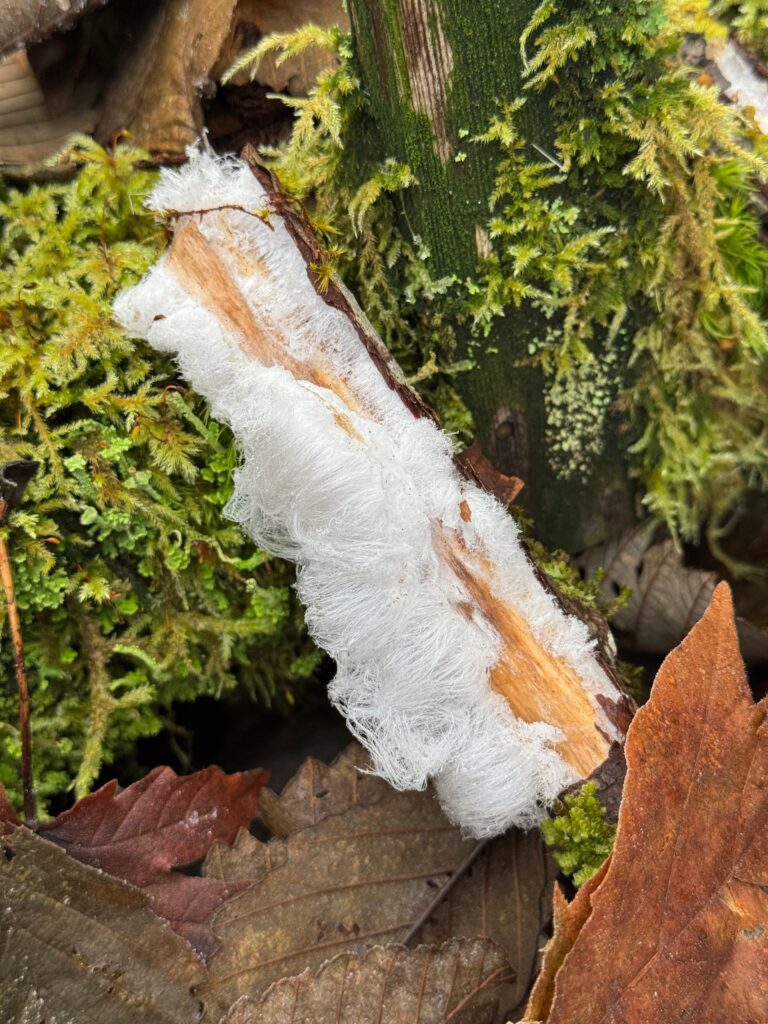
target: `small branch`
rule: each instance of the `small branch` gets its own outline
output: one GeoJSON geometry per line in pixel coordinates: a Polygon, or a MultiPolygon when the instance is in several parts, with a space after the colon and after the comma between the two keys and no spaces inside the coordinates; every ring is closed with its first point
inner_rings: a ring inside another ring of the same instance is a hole
{"type": "Polygon", "coordinates": [[[420,931],[434,911],[443,901],[461,878],[469,869],[481,854],[485,851],[492,839],[487,838],[482,840],[475,846],[438,891],[433,899],[425,909],[400,942],[402,946],[410,947],[420,931]]]}
{"type": "MultiPolygon", "coordinates": [[[[31,825],[36,819],[36,804],[33,784],[31,754],[30,711],[28,683],[21,622],[16,601],[13,576],[8,545],[4,537],[0,535],[0,579],[6,602],[8,619],[14,654],[15,673],[19,697],[19,726],[21,749],[21,771],[24,813],[27,824],[31,825]]],[[[0,526],[4,525],[12,507],[19,501],[25,487],[38,465],[33,462],[15,462],[6,464],[0,471],[0,526]]]]}

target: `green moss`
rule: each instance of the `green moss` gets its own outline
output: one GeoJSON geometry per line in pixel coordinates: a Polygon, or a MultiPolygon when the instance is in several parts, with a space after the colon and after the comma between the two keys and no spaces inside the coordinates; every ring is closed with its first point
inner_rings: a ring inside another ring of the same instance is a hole
{"type": "Polygon", "coordinates": [[[595,873],[612,850],[615,836],[615,829],[606,819],[606,811],[597,798],[595,784],[590,782],[582,786],[578,794],[574,796],[566,796],[556,809],[560,812],[551,819],[545,819],[540,826],[547,845],[551,846],[556,861],[564,873],[572,877],[575,885],[580,886],[595,873]]]}
{"type": "MultiPolygon", "coordinates": [[[[293,679],[312,672],[314,664],[290,588],[291,574],[264,554],[222,516],[238,457],[228,432],[210,419],[204,402],[185,388],[172,364],[142,343],[127,339],[111,318],[111,301],[119,289],[134,282],[155,261],[165,244],[165,232],[141,206],[155,176],[142,168],[143,153],[121,146],[107,152],[85,138],[74,143],[69,156],[81,166],[72,181],[0,192],[0,319],[4,336],[0,351],[0,460],[35,458],[41,466],[5,530],[11,553],[31,679],[33,758],[38,792],[44,802],[77,780],[77,792],[85,792],[99,772],[100,763],[162,727],[172,702],[240,687],[268,702],[289,699],[293,679]]],[[[10,645],[5,643],[1,655],[3,687],[0,696],[0,781],[18,798],[17,707],[10,645]]]]}

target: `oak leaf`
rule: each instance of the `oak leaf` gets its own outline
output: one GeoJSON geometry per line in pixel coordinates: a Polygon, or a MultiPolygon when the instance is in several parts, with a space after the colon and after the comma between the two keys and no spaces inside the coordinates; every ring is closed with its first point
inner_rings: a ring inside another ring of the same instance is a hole
{"type": "Polygon", "coordinates": [[[341,954],[314,971],[306,970],[300,975],[282,980],[271,986],[260,1001],[238,1000],[221,1024],[371,1024],[449,1024],[492,1024],[499,1012],[498,986],[510,977],[512,973],[504,951],[490,940],[452,940],[439,948],[421,947],[413,951],[398,947],[374,947],[363,955],[341,954]]]}
{"type": "MultiPolygon", "coordinates": [[[[398,792],[359,771],[367,763],[361,748],[355,745],[329,768],[308,761],[280,798],[265,792],[263,817],[284,836],[265,843],[242,831],[232,848],[217,842],[206,859],[205,874],[228,884],[252,883],[242,894],[227,902],[217,916],[214,927],[220,946],[211,958],[201,996],[224,1012],[240,995],[256,996],[284,976],[315,968],[342,950],[362,953],[372,945],[400,942],[476,845],[445,818],[432,792],[398,792]]],[[[438,944],[456,936],[492,938],[504,948],[515,972],[515,981],[505,985],[499,997],[504,1021],[525,996],[548,915],[549,896],[556,873],[538,834],[513,831],[490,844],[439,905],[435,906],[418,934],[419,941],[438,944]]]]}
{"type": "Polygon", "coordinates": [[[201,1005],[191,990],[202,978],[205,969],[188,945],[150,910],[147,894],[80,863],[23,826],[0,838],[0,1018],[4,1023],[42,1021],[48,1024],[79,1024],[84,1021],[117,1024],[193,1024],[201,1018],[201,1005]]]}
{"type": "Polygon", "coordinates": [[[548,1024],[609,1024],[691,1022],[698,1024],[760,1024],[768,1019],[768,748],[767,701],[753,704],[740,657],[730,590],[720,583],[703,618],[660,668],[649,702],[637,713],[626,740],[627,774],[614,851],[603,881],[590,893],[591,909],[556,979],[556,989],[548,1024]]]}
{"type": "Polygon", "coordinates": [[[231,842],[241,827],[247,827],[257,814],[259,794],[267,777],[265,772],[251,771],[228,775],[215,766],[181,778],[167,766],[153,769],[145,778],[118,792],[115,780],[82,799],[50,823],[39,827],[39,835],[63,848],[76,859],[140,887],[151,896],[153,910],[164,918],[200,952],[209,953],[215,945],[209,924],[215,910],[237,887],[215,879],[190,876],[171,871],[205,856],[215,839],[231,842]]]}

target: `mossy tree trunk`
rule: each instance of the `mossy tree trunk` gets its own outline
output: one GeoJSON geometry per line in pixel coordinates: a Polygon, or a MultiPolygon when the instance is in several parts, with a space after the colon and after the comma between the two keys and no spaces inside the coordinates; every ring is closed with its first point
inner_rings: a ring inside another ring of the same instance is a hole
{"type": "MultiPolygon", "coordinates": [[[[419,184],[404,194],[400,226],[406,235],[419,235],[430,249],[435,275],[454,274],[462,280],[475,274],[479,259],[489,254],[489,201],[500,153],[493,147],[471,142],[472,137],[486,131],[500,100],[524,96],[519,39],[539,0],[350,0],[349,5],[357,61],[372,120],[355,133],[349,159],[355,160],[354,148],[367,157],[393,157],[408,164],[419,184]]],[[[460,377],[456,384],[474,415],[478,436],[499,469],[524,479],[523,505],[534,518],[537,535],[547,544],[576,551],[621,530],[631,518],[630,490],[615,441],[608,440],[603,455],[593,462],[590,474],[563,479],[554,472],[547,454],[543,373],[531,363],[528,345],[544,332],[543,321],[526,308],[509,311],[479,350],[476,369],[460,377]]],[[[533,160],[541,160],[541,151],[552,152],[552,133],[546,96],[529,93],[518,120],[533,160]]]]}

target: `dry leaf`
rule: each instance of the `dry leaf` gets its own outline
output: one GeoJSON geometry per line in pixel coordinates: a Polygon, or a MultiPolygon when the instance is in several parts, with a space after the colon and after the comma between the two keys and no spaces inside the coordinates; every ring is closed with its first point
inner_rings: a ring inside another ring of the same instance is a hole
{"type": "Polygon", "coordinates": [[[15,827],[19,825],[20,821],[6,794],[4,788],[0,784],[0,832],[6,829],[15,827]]]}
{"type": "MultiPolygon", "coordinates": [[[[614,598],[625,586],[631,590],[628,604],[613,615],[612,624],[622,635],[625,643],[635,651],[666,654],[685,637],[707,608],[718,581],[717,573],[684,566],[681,554],[668,536],[660,540],[657,524],[645,522],[612,541],[587,550],[578,561],[587,576],[593,576],[597,570],[604,569],[602,588],[607,599],[614,598]]],[[[737,622],[744,657],[748,660],[768,657],[768,631],[740,618],[737,622]]]]}
{"type": "Polygon", "coordinates": [[[271,987],[259,1003],[242,999],[232,1009],[221,1024],[393,1024],[490,1024],[497,1019],[499,1011],[498,986],[510,977],[511,970],[504,951],[497,945],[486,940],[454,940],[437,949],[423,947],[412,951],[396,947],[375,947],[362,956],[341,954],[313,973],[308,970],[295,977],[282,980],[271,987]]]}
{"type": "Polygon", "coordinates": [[[19,174],[31,173],[53,153],[62,147],[73,133],[90,131],[95,126],[96,116],[89,95],[78,95],[70,106],[61,111],[52,111],[24,50],[14,53],[0,62],[0,165],[8,172],[19,174]]]}
{"type": "Polygon", "coordinates": [[[77,19],[90,10],[104,5],[108,0],[34,0],[5,0],[0,5],[0,57],[8,55],[20,47],[41,41],[53,33],[68,30],[77,19]]]}
{"type": "Polygon", "coordinates": [[[24,827],[0,838],[0,1020],[8,1024],[43,1021],[47,1024],[79,1024],[86,1021],[113,1024],[193,1024],[201,1018],[201,1006],[190,990],[201,980],[204,969],[187,944],[150,910],[146,894],[80,863],[24,827]]]}
{"type": "Polygon", "coordinates": [[[755,706],[748,689],[739,652],[729,588],[723,583],[716,590],[708,611],[683,643],[666,659],[655,681],[650,700],[636,715],[626,740],[627,775],[614,852],[607,874],[591,898],[593,909],[557,977],[555,998],[548,1024],[602,1024],[692,1022],[699,1024],[760,1024],[768,1019],[768,750],[765,700],[755,706]]]}
{"type": "Polygon", "coordinates": [[[304,761],[295,775],[286,785],[280,795],[267,788],[262,791],[260,799],[260,816],[272,833],[279,838],[284,838],[302,829],[316,824],[330,816],[344,813],[352,806],[367,806],[378,802],[393,791],[382,779],[370,773],[370,760],[360,743],[351,743],[330,766],[312,757],[304,761]]]}
{"type": "MultiPolygon", "coordinates": [[[[101,139],[108,139],[115,130],[130,129],[137,145],[162,153],[180,153],[200,137],[203,127],[201,97],[208,87],[211,72],[230,30],[236,0],[165,0],[146,21],[140,38],[122,69],[108,87],[96,133],[101,139]]],[[[209,91],[216,91],[212,81],[209,91]]]]}
{"type": "MultiPolygon", "coordinates": [[[[224,1012],[240,994],[255,997],[281,977],[320,966],[327,958],[345,949],[360,953],[374,944],[400,941],[475,845],[446,820],[431,792],[396,792],[375,779],[360,778],[357,765],[363,754],[356,746],[326,770],[307,765],[280,798],[267,795],[265,816],[288,837],[264,843],[242,832],[232,848],[216,844],[207,857],[205,874],[230,884],[251,880],[253,886],[226,904],[217,916],[214,929],[221,945],[211,959],[203,996],[224,1012]]],[[[419,934],[420,941],[439,943],[454,936],[487,937],[496,940],[505,950],[516,973],[515,983],[505,986],[501,1006],[508,1013],[524,998],[535,962],[555,872],[538,834],[515,831],[493,842],[436,909],[419,934]]]]}
{"type": "Polygon", "coordinates": [[[167,767],[158,767],[136,783],[119,792],[114,780],[77,802],[73,807],[39,829],[41,836],[65,848],[72,857],[147,890],[152,899],[152,908],[200,951],[208,954],[214,945],[209,923],[214,911],[233,890],[231,886],[213,879],[184,875],[170,871],[205,856],[214,840],[232,841],[241,827],[246,827],[257,816],[259,795],[267,773],[256,771],[228,775],[215,766],[182,778],[167,767]]]}
{"type": "Polygon", "coordinates": [[[592,909],[592,894],[603,880],[610,861],[610,856],[594,874],[580,887],[572,901],[568,904],[558,884],[553,889],[553,933],[544,950],[542,966],[531,993],[526,1009],[526,1015],[522,1024],[533,1024],[547,1019],[554,998],[556,977],[567,955],[573,946],[592,909]]]}

